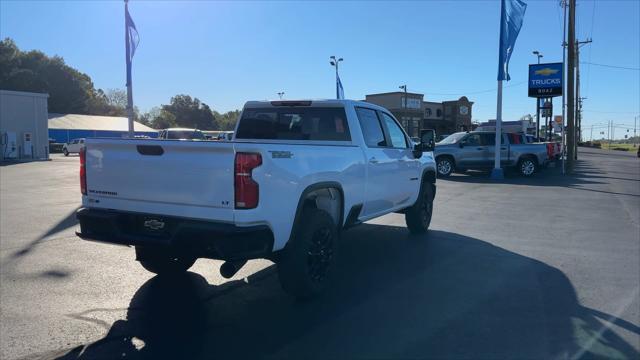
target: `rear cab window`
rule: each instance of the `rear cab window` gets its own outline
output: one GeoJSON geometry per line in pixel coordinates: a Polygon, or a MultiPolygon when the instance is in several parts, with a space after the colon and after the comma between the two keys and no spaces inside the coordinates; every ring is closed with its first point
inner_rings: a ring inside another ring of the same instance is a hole
{"type": "Polygon", "coordinates": [[[343,141],[351,141],[351,137],[344,107],[267,107],[263,108],[247,108],[243,111],[235,138],[242,139],[287,140],[343,141]]]}

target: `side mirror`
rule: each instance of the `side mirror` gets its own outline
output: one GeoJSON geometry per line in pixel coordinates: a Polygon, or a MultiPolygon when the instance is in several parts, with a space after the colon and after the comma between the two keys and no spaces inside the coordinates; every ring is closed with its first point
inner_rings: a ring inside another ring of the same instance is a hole
{"type": "Polygon", "coordinates": [[[419,144],[423,152],[430,152],[434,151],[435,147],[435,131],[430,129],[425,129],[421,130],[420,144],[419,144]]]}
{"type": "Polygon", "coordinates": [[[463,141],[459,142],[459,147],[462,148],[464,147],[466,143],[464,142],[466,141],[463,141]]]}

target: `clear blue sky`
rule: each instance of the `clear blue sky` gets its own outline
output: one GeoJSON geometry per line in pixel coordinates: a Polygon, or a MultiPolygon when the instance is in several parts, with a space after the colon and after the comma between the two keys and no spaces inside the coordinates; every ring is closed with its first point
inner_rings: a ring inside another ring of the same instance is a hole
{"type": "MultiPolygon", "coordinates": [[[[219,111],[241,108],[246,100],[277,98],[277,91],[285,91],[287,98],[329,98],[335,95],[333,68],[327,62],[330,54],[344,57],[340,70],[347,98],[361,99],[368,93],[393,91],[406,82],[409,91],[425,93],[425,100],[440,101],[466,95],[474,102],[473,119],[481,121],[495,117],[499,13],[499,1],[351,2],[168,2],[131,0],[130,11],[139,31],[141,40],[134,59],[133,78],[135,104],[143,111],[167,102],[172,95],[183,93],[197,97],[219,111]]],[[[125,88],[123,1],[47,2],[1,0],[0,5],[0,36],[13,38],[22,50],[39,49],[50,55],[59,54],[70,65],[90,75],[98,88],[125,88]]],[[[595,42],[582,48],[581,61],[635,68],[640,68],[640,1],[578,1],[577,34],[580,40],[591,36],[595,42]]],[[[526,95],[527,65],[535,60],[531,50],[540,50],[548,62],[562,61],[562,13],[557,1],[528,1],[528,8],[510,65],[511,81],[505,85],[504,118],[510,120],[535,111],[535,102],[526,95]]],[[[610,120],[631,126],[640,112],[640,71],[582,65],[582,94],[588,98],[584,103],[585,134],[589,136],[587,127],[610,120]]]]}

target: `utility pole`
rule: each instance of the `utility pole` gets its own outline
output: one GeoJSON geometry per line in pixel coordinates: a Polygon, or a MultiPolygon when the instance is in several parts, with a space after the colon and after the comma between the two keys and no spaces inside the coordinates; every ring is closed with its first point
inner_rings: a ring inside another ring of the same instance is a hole
{"type": "Polygon", "coordinates": [[[592,123],[590,137],[590,141],[593,142],[593,130],[594,126],[592,123]]]}
{"type": "Polygon", "coordinates": [[[637,122],[638,116],[637,116],[635,117],[634,118],[634,148],[638,146],[637,128],[637,122]]]}
{"type": "MultiPolygon", "coordinates": [[[[581,142],[583,141],[581,124],[582,120],[582,113],[583,101],[587,99],[586,97],[579,97],[577,98],[578,104],[576,114],[577,114],[578,124],[578,132],[577,130],[578,136],[578,141],[581,142]]],[[[578,86],[579,84],[579,79],[578,81],[578,86]]],[[[577,88],[578,92],[579,88],[577,88]]]]}
{"type": "MultiPolygon", "coordinates": [[[[537,97],[535,98],[536,102],[536,141],[539,141],[540,129],[540,103],[541,99],[537,97]]],[[[537,58],[537,64],[540,64],[540,60],[543,56],[538,50],[532,52],[537,58]]]]}
{"type": "Polygon", "coordinates": [[[573,172],[575,156],[575,92],[574,81],[575,59],[575,49],[576,45],[575,38],[575,14],[576,0],[569,0],[568,42],[567,91],[567,141],[568,145],[567,162],[567,169],[569,173],[573,172]]]}
{"type": "Polygon", "coordinates": [[[575,103],[576,108],[575,112],[576,120],[575,125],[576,123],[575,133],[576,131],[576,139],[574,153],[574,159],[577,159],[578,146],[577,145],[581,138],[581,128],[582,112],[581,114],[582,101],[580,95],[580,63],[579,59],[580,49],[581,45],[590,44],[592,41],[590,38],[585,41],[580,41],[576,40],[575,53],[576,51],[576,59],[575,63],[576,71],[576,84],[575,89],[576,105],[575,103]]]}
{"type": "Polygon", "coordinates": [[[566,84],[565,80],[566,76],[566,50],[567,44],[566,40],[567,24],[567,0],[561,0],[561,5],[563,8],[563,41],[562,46],[563,58],[562,62],[563,66],[563,71],[562,82],[563,86],[562,97],[562,107],[561,114],[562,112],[561,135],[561,141],[562,173],[563,175],[566,174],[566,134],[565,130],[566,118],[566,90],[565,92],[566,84]]]}

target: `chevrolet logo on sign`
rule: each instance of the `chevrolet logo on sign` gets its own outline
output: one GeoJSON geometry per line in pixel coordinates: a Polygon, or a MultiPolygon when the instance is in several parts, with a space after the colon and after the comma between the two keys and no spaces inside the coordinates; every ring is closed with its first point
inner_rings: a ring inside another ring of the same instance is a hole
{"type": "Polygon", "coordinates": [[[560,71],[558,69],[544,68],[545,69],[536,70],[535,73],[537,75],[548,76],[554,74],[555,74],[560,71]]]}

